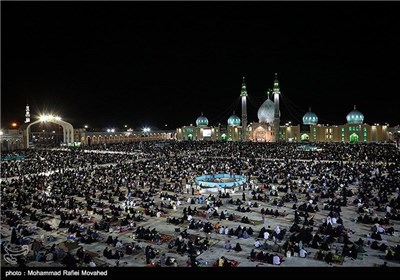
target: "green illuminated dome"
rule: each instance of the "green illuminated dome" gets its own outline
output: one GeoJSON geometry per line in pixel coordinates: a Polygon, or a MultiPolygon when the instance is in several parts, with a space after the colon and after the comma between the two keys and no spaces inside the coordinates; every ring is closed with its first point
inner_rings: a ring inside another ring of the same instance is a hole
{"type": "Polygon", "coordinates": [[[234,112],[233,111],[233,115],[229,118],[227,122],[229,126],[240,126],[241,122],[240,118],[234,114],[236,113],[234,112]]]}
{"type": "Polygon", "coordinates": [[[318,122],[318,118],[316,114],[311,111],[311,108],[309,108],[309,111],[304,115],[302,121],[303,119],[303,124],[308,125],[316,125],[318,122]]]}
{"type": "Polygon", "coordinates": [[[198,117],[196,121],[196,125],[199,127],[204,127],[208,126],[208,119],[203,115],[203,111],[201,114],[202,115],[198,117]]]}
{"type": "Polygon", "coordinates": [[[349,113],[346,117],[347,123],[352,124],[362,124],[364,120],[364,115],[360,112],[356,110],[356,106],[354,106],[354,110],[349,113]]]}

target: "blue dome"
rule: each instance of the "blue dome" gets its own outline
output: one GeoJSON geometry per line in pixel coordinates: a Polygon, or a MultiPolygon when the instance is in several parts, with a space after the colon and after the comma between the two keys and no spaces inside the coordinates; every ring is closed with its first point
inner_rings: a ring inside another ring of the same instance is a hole
{"type": "Polygon", "coordinates": [[[302,120],[304,125],[316,125],[318,122],[318,118],[316,114],[311,111],[311,107],[310,110],[303,116],[302,120]]]}
{"type": "Polygon", "coordinates": [[[346,117],[347,123],[352,124],[362,124],[364,121],[364,115],[360,112],[356,110],[356,106],[354,106],[354,110],[349,113],[346,117]]]}
{"type": "Polygon", "coordinates": [[[240,126],[241,122],[240,118],[233,113],[233,115],[229,118],[227,122],[229,126],[240,126]]]}
{"type": "Polygon", "coordinates": [[[204,117],[202,112],[201,116],[198,117],[196,121],[196,125],[200,127],[201,126],[208,126],[208,120],[205,116],[204,117]]]}

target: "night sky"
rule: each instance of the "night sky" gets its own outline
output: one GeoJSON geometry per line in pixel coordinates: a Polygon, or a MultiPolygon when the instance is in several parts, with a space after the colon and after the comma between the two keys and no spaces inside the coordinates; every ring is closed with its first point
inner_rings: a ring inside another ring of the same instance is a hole
{"type": "Polygon", "coordinates": [[[1,126],[6,127],[12,121],[23,122],[27,98],[34,117],[41,112],[55,112],[77,127],[122,127],[126,124],[135,129],[147,126],[172,129],[184,125],[193,124],[202,111],[212,124],[225,123],[234,110],[241,117],[240,96],[242,77],[246,76],[248,95],[248,121],[257,121],[257,109],[266,98],[266,90],[273,87],[274,73],[278,73],[282,93],[281,106],[281,124],[290,121],[297,125],[310,105],[320,119],[320,123],[343,124],[347,114],[356,105],[368,124],[388,122],[392,126],[400,123],[400,112],[395,99],[399,94],[400,60],[399,3],[386,2],[190,2],[1,2],[1,40],[2,78],[1,126]]]}

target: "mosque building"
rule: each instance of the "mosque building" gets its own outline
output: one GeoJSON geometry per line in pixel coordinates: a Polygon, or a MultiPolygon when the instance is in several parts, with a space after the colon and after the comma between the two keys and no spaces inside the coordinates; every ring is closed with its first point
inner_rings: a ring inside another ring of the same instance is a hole
{"type": "Polygon", "coordinates": [[[210,125],[206,116],[202,112],[196,121],[196,126],[190,125],[177,128],[176,135],[177,140],[202,141],[242,141],[265,142],[376,142],[382,142],[391,140],[389,127],[387,124],[381,125],[378,124],[370,125],[364,122],[364,115],[355,108],[346,115],[346,123],[342,125],[328,125],[320,124],[318,117],[310,108],[304,115],[302,119],[302,125],[293,125],[289,122],[281,126],[280,98],[281,94],[277,74],[275,74],[274,84],[272,90],[268,90],[267,99],[262,103],[257,112],[258,122],[252,122],[247,125],[247,100],[248,96],[247,91],[246,84],[243,77],[241,93],[242,120],[234,113],[227,119],[227,125],[223,125],[219,124],[215,126],[210,125]],[[273,100],[270,98],[271,93],[273,100]]]}
{"type": "Polygon", "coordinates": [[[258,110],[258,122],[252,122],[247,125],[247,99],[248,97],[246,85],[244,78],[242,84],[241,90],[242,120],[234,113],[227,119],[227,125],[210,126],[207,118],[202,112],[196,121],[196,126],[191,125],[178,128],[176,136],[178,141],[179,140],[233,141],[275,142],[280,141],[296,141],[300,134],[300,126],[281,126],[280,121],[281,113],[279,108],[280,90],[278,78],[276,73],[273,88],[274,89],[268,91],[268,98],[262,104],[258,110]],[[270,94],[273,94],[273,100],[270,99],[270,94]]]}
{"type": "Polygon", "coordinates": [[[364,122],[364,115],[358,110],[354,104],[354,109],[347,114],[346,119],[346,123],[342,125],[328,125],[318,124],[318,116],[310,110],[303,117],[303,124],[308,126],[310,128],[301,132],[300,140],[314,142],[349,142],[353,143],[358,142],[381,142],[390,140],[390,136],[387,123],[382,125],[378,124],[370,125],[364,122]]]}
{"type": "Polygon", "coordinates": [[[112,129],[102,129],[89,131],[85,128],[74,128],[71,124],[67,123],[56,116],[47,116],[44,120],[40,119],[32,122],[28,103],[25,109],[25,122],[19,126],[14,122],[9,129],[0,128],[0,148],[3,152],[27,148],[33,145],[40,143],[41,139],[69,146],[116,143],[157,140],[162,141],[168,140],[211,141],[223,141],[234,142],[241,141],[264,142],[337,142],[353,143],[362,142],[394,142],[400,147],[400,125],[391,127],[387,124],[377,124],[371,125],[364,122],[364,115],[356,107],[347,114],[345,123],[341,125],[335,125],[321,124],[317,114],[310,109],[303,115],[302,124],[293,125],[289,122],[281,126],[280,98],[281,94],[277,74],[275,74],[273,88],[267,92],[267,99],[262,103],[257,112],[258,122],[248,122],[247,113],[247,102],[248,96],[246,84],[244,78],[241,87],[240,97],[241,101],[241,118],[233,111],[231,116],[227,120],[226,124],[211,125],[207,117],[201,112],[194,125],[183,126],[174,130],[133,130],[119,131],[112,129]],[[44,122],[53,123],[58,129],[31,131],[30,127],[36,123],[40,126],[44,122]]]}

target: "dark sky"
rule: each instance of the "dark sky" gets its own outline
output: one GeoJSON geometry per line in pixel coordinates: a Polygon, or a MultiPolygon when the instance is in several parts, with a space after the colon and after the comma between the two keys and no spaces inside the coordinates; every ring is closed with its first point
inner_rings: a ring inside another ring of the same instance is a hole
{"type": "Polygon", "coordinates": [[[216,2],[1,2],[2,98],[1,107],[2,127],[13,121],[23,122],[25,105],[28,97],[33,115],[52,110],[77,127],[87,124],[93,127],[122,127],[125,123],[134,128],[140,128],[146,125],[162,128],[167,124],[169,129],[193,123],[202,111],[212,124],[225,123],[234,109],[240,117],[240,92],[242,79],[245,75],[250,99],[248,109],[249,121],[257,121],[257,110],[266,97],[266,90],[273,86],[274,72],[278,73],[282,95],[281,103],[282,123],[290,120],[297,124],[310,105],[320,119],[320,123],[341,124],[345,122],[345,117],[355,104],[364,115],[367,123],[388,122],[392,125],[400,123],[398,104],[395,99],[399,93],[400,61],[399,4],[391,2],[216,2]]]}

